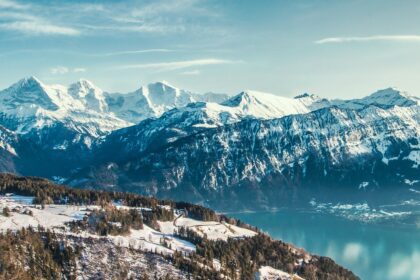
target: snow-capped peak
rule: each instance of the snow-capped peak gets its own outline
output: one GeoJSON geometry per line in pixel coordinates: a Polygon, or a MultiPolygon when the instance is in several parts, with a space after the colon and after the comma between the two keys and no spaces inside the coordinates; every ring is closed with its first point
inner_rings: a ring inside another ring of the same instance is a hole
{"type": "Polygon", "coordinates": [[[43,89],[44,86],[40,80],[34,76],[28,76],[30,77],[26,77],[20,80],[8,88],[11,89],[17,89],[15,90],[21,89],[34,88],[43,89]]]}
{"type": "Polygon", "coordinates": [[[317,110],[323,108],[331,106],[332,104],[328,99],[322,98],[317,95],[305,92],[305,93],[295,96],[294,99],[299,101],[311,111],[317,110]]]}
{"type": "Polygon", "coordinates": [[[149,106],[154,113],[158,116],[162,114],[166,111],[173,108],[178,107],[184,106],[191,102],[195,101],[191,93],[187,91],[179,89],[173,86],[168,83],[163,81],[149,84],[140,88],[139,92],[146,100],[149,106]]]}
{"type": "Polygon", "coordinates": [[[165,81],[148,84],[133,92],[126,94],[121,94],[117,93],[111,94],[106,94],[106,99],[109,107],[109,111],[121,118],[132,123],[138,123],[143,120],[152,117],[159,117],[165,112],[172,109],[184,107],[190,103],[199,101],[212,102],[221,102],[227,99],[227,95],[214,93],[201,95],[184,90],[178,88],[165,81]]]}
{"type": "Polygon", "coordinates": [[[222,105],[230,107],[236,107],[241,109],[243,115],[253,116],[259,118],[278,118],[286,115],[306,113],[309,111],[304,104],[299,101],[292,98],[277,96],[277,95],[261,92],[248,90],[237,95],[222,103],[222,105]]]}
{"type": "Polygon", "coordinates": [[[108,107],[102,90],[91,82],[87,80],[82,79],[77,82],[69,86],[68,92],[72,97],[81,101],[83,105],[90,109],[101,112],[104,112],[108,110],[108,107]]]}
{"type": "Polygon", "coordinates": [[[385,89],[379,90],[372,94],[366,97],[361,99],[367,104],[391,106],[391,105],[402,106],[409,106],[413,105],[418,104],[418,98],[411,96],[406,92],[404,92],[394,87],[390,87],[385,89]]]}
{"type": "Polygon", "coordinates": [[[162,82],[157,82],[148,84],[147,86],[144,86],[140,89],[142,89],[144,94],[147,95],[152,94],[157,96],[160,95],[178,95],[180,91],[179,89],[171,85],[168,82],[164,81],[160,81],[162,82]]]}
{"type": "Polygon", "coordinates": [[[344,100],[332,100],[333,104],[337,106],[342,108],[357,109],[362,109],[367,106],[371,106],[371,105],[380,107],[385,108],[393,107],[394,106],[407,107],[420,104],[420,99],[414,96],[410,96],[407,92],[400,91],[398,88],[390,87],[385,89],[379,90],[365,97],[360,99],[344,100]]]}
{"type": "Polygon", "coordinates": [[[94,83],[88,80],[84,79],[79,79],[79,80],[71,85],[70,86],[70,87],[75,86],[82,88],[93,89],[102,91],[94,84],[94,83]]]}
{"type": "Polygon", "coordinates": [[[29,76],[24,78],[17,82],[20,83],[35,83],[41,85],[42,85],[42,82],[35,76],[29,76]]]}
{"type": "Polygon", "coordinates": [[[18,107],[23,104],[26,104],[27,106],[32,105],[38,106],[50,110],[57,110],[58,108],[54,101],[54,92],[46,86],[39,80],[35,77],[31,76],[20,80],[8,88],[0,92],[1,104],[6,107],[6,111],[12,109],[12,110],[18,107]]]}
{"type": "Polygon", "coordinates": [[[107,114],[101,114],[107,109],[104,95],[102,91],[90,82],[82,80],[72,85],[68,88],[61,85],[46,85],[38,79],[34,77],[29,77],[21,80],[4,90],[0,91],[0,124],[12,130],[22,134],[26,134],[34,129],[39,130],[45,127],[51,127],[58,123],[71,128],[77,131],[88,131],[90,135],[96,136],[129,125],[127,122],[107,114]]]}

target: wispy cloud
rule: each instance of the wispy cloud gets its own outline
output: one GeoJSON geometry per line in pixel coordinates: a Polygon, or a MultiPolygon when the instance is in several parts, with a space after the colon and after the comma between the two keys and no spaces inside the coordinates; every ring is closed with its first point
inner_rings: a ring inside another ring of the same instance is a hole
{"type": "Polygon", "coordinates": [[[117,32],[150,34],[155,35],[164,35],[172,33],[185,33],[189,31],[204,33],[210,33],[213,29],[218,30],[218,20],[210,21],[218,16],[214,7],[209,6],[198,0],[159,0],[129,5],[117,2],[106,4],[108,5],[87,2],[77,3],[70,1],[63,3],[36,1],[26,4],[11,0],[0,0],[0,13],[7,12],[10,16],[0,18],[0,30],[18,31],[27,35],[59,35],[74,36],[82,34],[86,36],[107,33],[113,35],[117,32]]]}
{"type": "Polygon", "coordinates": [[[25,9],[29,8],[29,5],[20,4],[20,3],[14,1],[6,0],[0,0],[0,8],[14,9],[18,10],[25,9]]]}
{"type": "Polygon", "coordinates": [[[114,56],[127,55],[138,54],[147,53],[166,52],[172,52],[172,50],[168,49],[143,49],[141,50],[132,50],[122,51],[112,52],[101,54],[96,55],[99,56],[114,56]]]}
{"type": "MultiPolygon", "coordinates": [[[[16,49],[12,51],[8,52],[0,53],[0,57],[17,55],[23,53],[54,53],[66,55],[79,56],[99,58],[105,57],[118,56],[130,55],[145,54],[151,53],[170,52],[174,52],[178,50],[164,49],[158,49],[160,48],[152,49],[130,50],[124,50],[111,52],[101,53],[95,52],[97,53],[87,53],[83,52],[73,51],[58,49],[48,49],[42,48],[44,49],[16,49]]],[[[1,12],[0,15],[1,18],[1,12]]]]}
{"type": "Polygon", "coordinates": [[[50,73],[54,75],[63,75],[71,72],[76,73],[86,72],[86,68],[74,68],[72,69],[68,67],[62,66],[58,66],[50,69],[50,73]]]}
{"type": "Polygon", "coordinates": [[[73,71],[75,73],[80,73],[85,72],[88,70],[85,68],[74,68],[73,71]]]}
{"type": "Polygon", "coordinates": [[[177,24],[168,24],[153,22],[146,23],[142,22],[143,23],[117,24],[113,23],[107,24],[95,24],[97,25],[86,24],[80,25],[88,31],[96,31],[94,32],[101,31],[124,32],[141,33],[145,33],[164,34],[169,33],[180,32],[185,31],[185,26],[177,24]]]}
{"type": "Polygon", "coordinates": [[[58,66],[50,69],[50,73],[54,75],[61,74],[59,75],[65,74],[69,72],[69,69],[66,67],[62,66],[58,66]]]}
{"type": "Polygon", "coordinates": [[[75,36],[80,34],[81,32],[73,28],[55,25],[50,23],[37,20],[31,21],[18,21],[0,24],[0,29],[6,30],[17,31],[30,35],[58,35],[75,36]]]}
{"type": "Polygon", "coordinates": [[[192,70],[190,71],[185,71],[180,73],[181,75],[185,75],[190,76],[200,75],[201,71],[199,70],[192,70]]]}
{"type": "Polygon", "coordinates": [[[155,69],[159,71],[168,71],[182,69],[199,66],[215,65],[222,64],[226,64],[239,63],[242,61],[234,61],[230,60],[220,59],[208,58],[210,59],[199,59],[193,60],[177,61],[169,62],[151,63],[137,64],[123,65],[116,68],[123,69],[155,69]]]}
{"type": "Polygon", "coordinates": [[[53,23],[46,17],[44,18],[33,11],[37,8],[28,4],[24,5],[14,1],[6,0],[0,0],[0,8],[4,9],[0,13],[1,21],[0,26],[0,30],[15,31],[30,35],[63,35],[72,36],[79,35],[80,31],[73,28],[53,23]]]}
{"type": "Polygon", "coordinates": [[[212,7],[205,5],[203,1],[195,0],[157,0],[144,5],[139,5],[134,7],[128,11],[113,14],[110,18],[114,21],[112,28],[116,30],[127,32],[148,33],[164,34],[171,33],[183,33],[192,30],[204,32],[208,33],[212,29],[207,22],[204,26],[201,22],[220,17],[219,13],[212,7]]]}
{"type": "Polygon", "coordinates": [[[168,1],[156,1],[148,5],[133,10],[132,13],[133,16],[142,18],[153,17],[161,15],[164,13],[167,14],[176,14],[185,12],[186,11],[191,13],[193,9],[195,12],[199,11],[199,7],[196,4],[199,2],[196,0],[172,0],[168,1]]]}
{"type": "Polygon", "coordinates": [[[376,35],[372,36],[352,37],[333,37],[325,38],[315,41],[316,44],[340,43],[365,42],[377,41],[400,42],[420,42],[420,35],[376,35]]]}

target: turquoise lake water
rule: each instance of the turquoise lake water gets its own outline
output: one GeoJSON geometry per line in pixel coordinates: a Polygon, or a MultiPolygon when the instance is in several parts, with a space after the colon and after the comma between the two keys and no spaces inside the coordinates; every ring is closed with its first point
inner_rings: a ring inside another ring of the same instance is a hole
{"type": "MultiPolygon", "coordinates": [[[[258,227],[275,238],[294,244],[305,249],[309,252],[330,257],[339,264],[351,270],[362,279],[373,280],[379,280],[420,279],[420,225],[415,223],[407,225],[391,219],[384,222],[366,222],[349,219],[329,213],[304,210],[283,210],[275,212],[241,213],[230,213],[228,214],[258,227]]],[[[410,217],[411,221],[419,221],[420,216],[410,217]]]]}

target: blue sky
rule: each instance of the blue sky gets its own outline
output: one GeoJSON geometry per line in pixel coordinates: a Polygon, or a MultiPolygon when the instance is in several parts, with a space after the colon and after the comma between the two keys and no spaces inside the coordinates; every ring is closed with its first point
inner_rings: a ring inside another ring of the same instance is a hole
{"type": "Polygon", "coordinates": [[[179,87],[199,92],[213,91],[234,94],[246,89],[260,90],[286,96],[293,96],[303,92],[315,93],[321,96],[347,98],[363,96],[380,88],[395,86],[418,96],[420,92],[420,16],[420,1],[364,0],[330,1],[326,0],[298,1],[209,1],[188,0],[160,1],[30,1],[0,0],[0,88],[4,88],[25,76],[34,75],[47,83],[68,84],[80,78],[88,79],[107,91],[129,92],[148,82],[165,80],[179,87]]]}

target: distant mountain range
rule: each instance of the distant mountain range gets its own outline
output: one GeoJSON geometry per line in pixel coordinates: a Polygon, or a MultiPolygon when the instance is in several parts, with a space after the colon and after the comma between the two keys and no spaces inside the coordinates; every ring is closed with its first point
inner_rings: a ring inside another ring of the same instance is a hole
{"type": "Polygon", "coordinates": [[[81,80],[67,87],[58,85],[46,85],[34,77],[23,79],[0,93],[0,170],[28,175],[43,176],[78,187],[102,188],[129,191],[211,204],[218,202],[224,207],[236,207],[241,204],[251,207],[257,205],[272,206],[281,201],[295,201],[321,193],[328,196],[328,190],[351,190],[355,193],[374,193],[377,189],[415,187],[420,185],[419,98],[393,88],[380,90],[364,98],[348,100],[330,100],[306,93],[292,98],[253,91],[245,91],[235,96],[211,93],[202,95],[179,89],[164,82],[150,84],[130,93],[106,93],[88,81],[81,80]]]}

